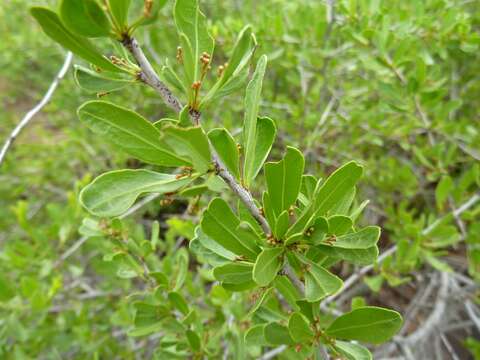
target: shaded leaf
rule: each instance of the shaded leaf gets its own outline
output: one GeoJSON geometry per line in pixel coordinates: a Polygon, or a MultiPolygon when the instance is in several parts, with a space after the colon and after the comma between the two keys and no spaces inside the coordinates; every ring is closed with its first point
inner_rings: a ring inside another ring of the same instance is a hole
{"type": "Polygon", "coordinates": [[[95,180],[82,190],[80,194],[80,201],[85,208],[91,213],[97,216],[108,217],[112,217],[121,215],[129,209],[140,195],[148,193],[159,193],[161,194],[173,192],[187,185],[192,181],[190,178],[176,179],[175,175],[163,174],[141,169],[137,170],[119,170],[106,173],[99,176],[95,180]]]}
{"type": "Polygon", "coordinates": [[[257,257],[253,271],[253,278],[256,283],[260,286],[266,286],[275,279],[282,265],[282,261],[281,256],[283,253],[283,248],[266,248],[257,257]]]}

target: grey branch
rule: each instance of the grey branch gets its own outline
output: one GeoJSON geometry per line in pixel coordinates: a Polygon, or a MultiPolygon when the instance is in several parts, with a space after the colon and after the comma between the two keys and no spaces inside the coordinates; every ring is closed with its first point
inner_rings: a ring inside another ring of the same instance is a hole
{"type": "Polygon", "coordinates": [[[180,102],[171,91],[164,82],[162,82],[140,47],[136,39],[132,37],[125,37],[122,41],[122,43],[135,59],[141,70],[139,76],[141,80],[156,90],[160,95],[166,104],[174,111],[179,112],[182,110],[182,106],[180,102]]]}
{"type": "Polygon", "coordinates": [[[14,129],[10,134],[4,144],[0,152],[0,167],[3,162],[5,158],[8,151],[12,145],[15,140],[21,132],[29,123],[38,112],[49,102],[53,95],[60,82],[63,78],[67,72],[71,64],[73,56],[71,52],[67,52],[64,62],[61,68],[53,80],[50,86],[40,102],[25,115],[20,122],[14,129]]]}

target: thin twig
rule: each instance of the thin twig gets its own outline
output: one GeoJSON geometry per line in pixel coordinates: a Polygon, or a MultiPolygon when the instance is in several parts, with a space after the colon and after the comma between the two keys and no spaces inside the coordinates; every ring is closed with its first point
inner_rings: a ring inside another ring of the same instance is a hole
{"type": "Polygon", "coordinates": [[[279,354],[286,350],[287,346],[286,345],[282,345],[266,353],[261,357],[260,356],[259,360],[268,360],[272,359],[279,354]]]}
{"type": "Polygon", "coordinates": [[[14,129],[10,134],[3,146],[0,152],[0,167],[4,160],[7,153],[9,149],[22,130],[23,130],[38,112],[49,102],[53,95],[60,82],[66,74],[71,64],[73,55],[70,51],[66,55],[64,62],[61,68],[53,80],[50,86],[40,102],[25,115],[20,122],[14,129]]]}
{"type": "MultiPolygon", "coordinates": [[[[84,236],[78,240],[68,249],[63,253],[54,265],[55,268],[62,264],[65,260],[75,253],[88,239],[90,237],[84,236]]],[[[122,214],[119,218],[122,219],[132,214],[147,204],[154,200],[160,196],[160,194],[152,194],[144,198],[129,209],[126,213],[122,214]]]]}

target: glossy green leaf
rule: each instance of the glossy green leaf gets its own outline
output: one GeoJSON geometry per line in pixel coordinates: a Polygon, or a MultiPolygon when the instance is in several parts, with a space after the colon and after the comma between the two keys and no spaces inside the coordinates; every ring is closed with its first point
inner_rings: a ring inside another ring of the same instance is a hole
{"type": "Polygon", "coordinates": [[[207,94],[203,100],[203,102],[209,102],[220,95],[217,93],[222,93],[221,96],[226,96],[225,92],[228,83],[230,86],[230,81],[239,78],[252,57],[256,46],[256,41],[252,31],[252,27],[249,25],[242,29],[238,37],[231,56],[226,67],[223,72],[221,77],[207,94]]]}
{"type": "Polygon", "coordinates": [[[65,27],[56,13],[46,8],[40,7],[34,7],[30,10],[32,15],[40,25],[45,33],[52,39],[64,47],[85,60],[105,70],[113,72],[123,72],[120,68],[112,64],[108,59],[101,55],[94,45],[89,40],[74,34],[65,27]]]}
{"type": "Polygon", "coordinates": [[[268,344],[265,338],[264,334],[266,325],[264,324],[258,324],[260,325],[255,325],[246,331],[245,336],[245,343],[249,346],[261,346],[266,345],[268,344]]]}
{"type": "Polygon", "coordinates": [[[184,34],[189,41],[192,51],[192,60],[189,66],[193,66],[193,80],[199,80],[200,74],[200,58],[204,52],[212,56],[214,45],[214,41],[208,32],[206,18],[199,8],[198,0],[175,0],[174,11],[175,22],[179,33],[184,34]]]}
{"type": "Polygon", "coordinates": [[[97,216],[108,217],[112,217],[121,215],[129,209],[140,195],[150,193],[159,193],[161,194],[174,192],[187,185],[193,180],[189,178],[176,179],[175,175],[157,173],[152,171],[140,169],[136,170],[122,170],[112,171],[101,175],[81,191],[80,201],[85,208],[91,213],[97,216]]]}
{"type": "Polygon", "coordinates": [[[395,311],[377,307],[365,307],[358,308],[335,319],[333,323],[326,329],[326,334],[335,338],[350,340],[356,340],[369,343],[379,344],[389,340],[392,337],[400,330],[402,323],[402,319],[399,313],[395,311]]]}
{"type": "Polygon", "coordinates": [[[256,138],[255,143],[255,153],[252,162],[251,166],[249,168],[249,177],[251,181],[257,176],[269,154],[274,142],[276,133],[276,127],[274,121],[267,117],[259,117],[257,120],[256,138]]]}
{"type": "Polygon", "coordinates": [[[130,155],[148,163],[165,166],[174,166],[172,167],[192,165],[189,161],[175,154],[171,147],[162,140],[160,132],[149,122],[140,115],[128,109],[103,101],[91,101],[82,105],[78,110],[79,118],[89,126],[92,131],[113,143],[130,155]]]}
{"type": "Polygon", "coordinates": [[[222,75],[221,82],[223,84],[227,81],[233,76],[240,73],[245,66],[247,65],[253,54],[255,49],[256,42],[250,25],[246,25],[241,31],[238,37],[231,56],[225,69],[222,75]]]}
{"type": "Polygon", "coordinates": [[[277,218],[274,230],[274,235],[276,239],[282,239],[287,231],[289,226],[289,217],[290,219],[289,213],[286,209],[277,218]]]}
{"type": "Polygon", "coordinates": [[[244,171],[243,176],[244,180],[244,184],[248,187],[253,179],[256,165],[255,159],[256,157],[257,123],[262,85],[267,63],[267,58],[264,54],[260,59],[252,78],[247,87],[245,99],[245,111],[243,131],[244,163],[244,171]]]}
{"type": "Polygon", "coordinates": [[[194,352],[198,352],[201,348],[201,340],[198,334],[195,332],[191,330],[187,330],[186,332],[186,336],[189,344],[192,349],[194,352]]]}
{"type": "Polygon", "coordinates": [[[337,236],[339,236],[351,231],[352,231],[353,223],[350,217],[342,215],[335,215],[333,216],[328,218],[329,227],[328,232],[329,234],[333,234],[337,236]]]}
{"type": "Polygon", "coordinates": [[[299,308],[296,303],[301,297],[301,295],[296,287],[292,283],[286,275],[280,275],[275,278],[273,285],[279,292],[287,302],[295,311],[299,308]]]}
{"type": "Polygon", "coordinates": [[[360,345],[344,341],[336,340],[335,343],[335,349],[339,352],[348,360],[372,360],[372,355],[368,349],[360,345]]]}
{"type": "Polygon", "coordinates": [[[106,93],[116,91],[122,89],[127,85],[135,83],[135,79],[128,79],[122,78],[108,77],[103,74],[81,66],[75,66],[75,70],[74,74],[76,82],[81,88],[90,93],[106,93]]]}
{"type": "Polygon", "coordinates": [[[367,249],[375,246],[379,239],[380,235],[380,228],[376,226],[371,226],[363,228],[359,231],[336,237],[336,239],[333,243],[333,247],[338,247],[346,249],[367,249]]]}
{"type": "Polygon", "coordinates": [[[265,326],[264,331],[264,335],[265,339],[269,344],[274,345],[283,345],[281,344],[291,345],[295,344],[295,340],[293,340],[287,327],[281,325],[278,323],[274,322],[265,326]]]}
{"type": "Polygon", "coordinates": [[[238,179],[240,178],[239,167],[239,152],[235,140],[227,130],[223,128],[220,128],[211,130],[208,134],[208,138],[217,152],[222,162],[233,175],[238,179]]]}
{"type": "Polygon", "coordinates": [[[297,312],[293,312],[290,316],[288,323],[288,329],[293,340],[300,343],[303,343],[311,341],[314,335],[314,333],[310,327],[308,320],[301,314],[297,312]]]}
{"type": "Polygon", "coordinates": [[[306,234],[306,237],[309,243],[317,244],[323,241],[325,237],[329,232],[329,226],[330,228],[328,221],[325,217],[318,217],[313,224],[308,230],[306,234]]]}
{"type": "Polygon", "coordinates": [[[131,0],[108,0],[108,5],[113,18],[117,25],[120,31],[125,31],[128,25],[128,14],[131,2],[131,0]]]}
{"type": "Polygon", "coordinates": [[[204,213],[201,222],[201,226],[204,233],[223,247],[239,256],[244,256],[250,260],[255,260],[259,249],[255,242],[252,243],[251,237],[243,237],[239,236],[237,229],[240,223],[240,221],[230,208],[226,202],[220,198],[215,198],[210,203],[207,210],[204,213]]]}
{"type": "Polygon", "coordinates": [[[179,311],[184,315],[187,315],[190,311],[187,303],[183,296],[178,292],[174,291],[168,293],[168,298],[173,307],[179,311]]]}
{"type": "Polygon", "coordinates": [[[338,277],[319,265],[304,257],[299,258],[307,266],[304,274],[305,280],[305,299],[311,302],[315,302],[320,300],[327,296],[335,293],[341,289],[343,285],[342,280],[338,277]]]}
{"type": "Polygon", "coordinates": [[[217,266],[225,264],[235,260],[236,256],[235,254],[229,251],[213,240],[204,234],[199,225],[195,230],[195,236],[190,242],[189,246],[193,253],[198,257],[209,264],[213,266],[217,266]]]}
{"type": "Polygon", "coordinates": [[[323,184],[316,195],[315,207],[315,214],[318,216],[327,214],[347,195],[351,192],[355,185],[362,175],[363,171],[363,167],[352,161],[344,165],[331,174],[323,184]]]}
{"type": "Polygon", "coordinates": [[[326,256],[347,261],[357,265],[366,265],[371,264],[375,262],[378,256],[379,251],[377,246],[373,246],[365,249],[352,249],[337,247],[326,245],[321,244],[314,247],[322,252],[326,256]]]}
{"type": "Polygon", "coordinates": [[[239,284],[252,281],[252,277],[253,265],[246,263],[231,263],[220,266],[214,269],[213,273],[215,277],[218,281],[223,282],[234,284],[239,284]]]}
{"type": "Polygon", "coordinates": [[[63,24],[72,32],[85,37],[105,37],[110,35],[111,29],[109,20],[103,10],[95,0],[62,0],[60,7],[60,14],[63,24]]]}
{"type": "Polygon", "coordinates": [[[174,126],[168,126],[163,129],[163,135],[162,139],[182,158],[187,159],[192,163],[195,170],[200,173],[206,173],[210,167],[211,158],[208,140],[201,127],[194,127],[186,128],[174,126]]]}
{"type": "Polygon", "coordinates": [[[282,266],[283,262],[281,256],[283,253],[283,248],[266,248],[259,254],[254,266],[253,273],[253,278],[256,283],[260,286],[266,286],[274,280],[282,266]]]}
{"type": "Polygon", "coordinates": [[[299,193],[304,167],[304,159],[302,153],[294,147],[288,147],[285,156],[281,161],[274,163],[267,163],[265,166],[265,174],[268,192],[274,212],[278,216],[282,211],[287,210],[294,204],[297,199],[299,193]]]}

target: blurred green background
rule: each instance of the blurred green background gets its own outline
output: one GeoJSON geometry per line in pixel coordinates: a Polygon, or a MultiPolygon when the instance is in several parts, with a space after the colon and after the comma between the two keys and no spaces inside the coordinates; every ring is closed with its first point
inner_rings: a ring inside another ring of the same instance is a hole
{"type": "MultiPolygon", "coordinates": [[[[452,271],[478,280],[480,272],[480,208],[477,204],[457,218],[447,215],[479,193],[480,177],[480,81],[480,2],[454,0],[339,0],[332,3],[318,0],[208,0],[201,3],[217,43],[214,64],[223,64],[241,27],[251,22],[259,44],[256,58],[265,52],[269,58],[261,111],[276,121],[279,134],[271,159],[278,159],[286,145],[296,145],[305,153],[310,173],[327,174],[351,158],[365,164],[366,174],[360,186],[359,198],[371,200],[362,222],[383,226],[381,249],[397,244],[401,250],[367,278],[363,293],[371,303],[385,304],[403,312],[409,299],[408,289],[423,286],[417,277],[437,271],[452,271]],[[446,215],[440,227],[426,237],[421,234],[422,229],[446,215]]],[[[70,70],[46,108],[26,127],[0,168],[0,358],[12,359],[117,358],[146,358],[148,347],[139,340],[124,336],[131,319],[127,302],[122,296],[136,288],[135,282],[117,278],[101,260],[101,241],[89,241],[64,263],[57,260],[80,237],[78,229],[85,214],[77,202],[78,190],[94,176],[109,169],[140,166],[92,135],[77,119],[76,108],[92,96],[77,88],[70,70]]],[[[62,64],[66,53],[39,30],[27,10],[33,4],[55,5],[55,1],[3,0],[0,9],[0,141],[6,138],[25,113],[39,101],[62,64]]],[[[174,59],[178,41],[171,17],[171,0],[156,23],[136,34],[150,59],[162,63],[166,57],[174,59]]],[[[107,100],[133,108],[153,121],[171,115],[151,89],[136,87],[106,96],[107,100]]],[[[208,129],[222,123],[235,134],[241,129],[243,114],[243,89],[205,114],[208,129]]],[[[164,210],[158,201],[153,201],[125,223],[142,234],[153,219],[165,219],[164,212],[180,212],[181,204],[164,210]]],[[[455,342],[461,356],[480,358],[480,346],[468,328],[455,342]]],[[[163,236],[174,241],[186,226],[173,218],[165,226],[163,236]]],[[[348,276],[353,269],[344,268],[341,275],[348,276]]],[[[478,301],[478,292],[468,295],[478,301]]]]}

